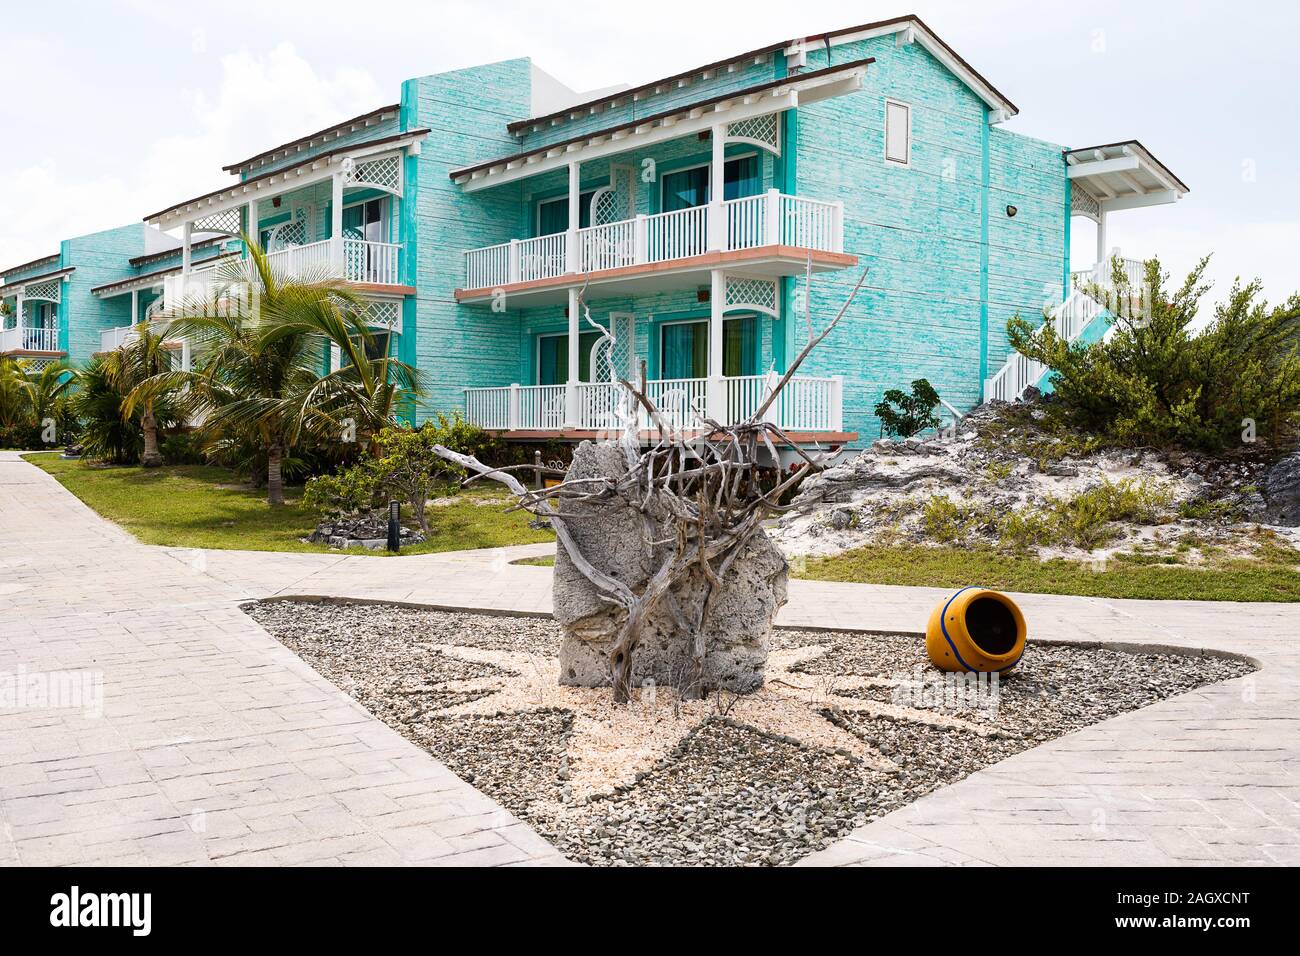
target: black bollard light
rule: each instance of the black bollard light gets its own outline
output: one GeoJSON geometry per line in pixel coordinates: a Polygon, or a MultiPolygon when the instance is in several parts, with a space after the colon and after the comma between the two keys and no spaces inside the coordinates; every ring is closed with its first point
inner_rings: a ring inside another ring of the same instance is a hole
{"type": "Polygon", "coordinates": [[[396,553],[400,550],[400,503],[393,499],[389,505],[387,544],[388,551],[396,553]]]}

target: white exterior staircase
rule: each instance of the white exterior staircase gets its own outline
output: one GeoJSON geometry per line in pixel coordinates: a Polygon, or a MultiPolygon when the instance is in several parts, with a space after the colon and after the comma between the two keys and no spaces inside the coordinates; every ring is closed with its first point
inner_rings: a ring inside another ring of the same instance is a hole
{"type": "MultiPolygon", "coordinates": [[[[1110,285],[1110,262],[1100,263],[1092,269],[1074,273],[1072,277],[1078,280],[1071,294],[1048,315],[1044,327],[1050,322],[1058,336],[1068,343],[1074,343],[1106,310],[1102,304],[1077,286],[1081,284],[1110,285]]],[[[1011,402],[1020,400],[1026,389],[1039,383],[1048,370],[1047,366],[1013,351],[999,371],[985,382],[983,400],[987,401],[996,399],[1011,402]]],[[[1125,259],[1120,261],[1133,289],[1141,286],[1144,267],[1142,261],[1125,259]]]]}

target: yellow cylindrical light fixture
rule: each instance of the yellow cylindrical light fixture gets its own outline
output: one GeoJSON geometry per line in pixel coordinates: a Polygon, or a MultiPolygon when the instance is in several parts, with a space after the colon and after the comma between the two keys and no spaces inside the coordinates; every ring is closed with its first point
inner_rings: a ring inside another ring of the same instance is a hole
{"type": "Polygon", "coordinates": [[[1023,653],[1027,636],[1026,622],[1017,604],[1006,595],[996,591],[967,586],[938,603],[927,624],[926,645],[929,658],[940,669],[951,672],[1002,672],[1014,667],[1023,653]]]}

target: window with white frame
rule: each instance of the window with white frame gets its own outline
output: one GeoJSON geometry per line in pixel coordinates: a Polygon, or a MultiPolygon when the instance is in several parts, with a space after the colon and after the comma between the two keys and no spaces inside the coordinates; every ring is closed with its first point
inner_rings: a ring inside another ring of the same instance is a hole
{"type": "Polygon", "coordinates": [[[911,107],[907,104],[892,100],[886,100],[885,109],[885,162],[905,167],[910,165],[911,135],[911,107]]]}

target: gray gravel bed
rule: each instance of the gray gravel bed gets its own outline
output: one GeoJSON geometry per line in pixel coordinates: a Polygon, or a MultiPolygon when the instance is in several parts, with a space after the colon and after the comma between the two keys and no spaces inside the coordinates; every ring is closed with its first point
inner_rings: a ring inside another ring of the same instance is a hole
{"type": "MultiPolygon", "coordinates": [[[[634,783],[583,804],[566,804],[566,749],[573,725],[573,713],[553,708],[453,717],[437,711],[485,693],[432,687],[441,682],[509,674],[495,665],[463,662],[431,649],[430,644],[450,644],[554,657],[561,634],[552,620],[346,604],[275,602],[247,607],[253,618],[362,705],[537,829],[571,859],[596,865],[785,865],[926,794],[1027,748],[1099,721],[1254,669],[1234,660],[1033,644],[1017,669],[1000,680],[997,712],[962,710],[952,712],[986,732],[932,725],[923,710],[905,718],[889,718],[841,707],[819,713],[862,740],[897,767],[888,771],[713,715],[686,734],[673,753],[634,783]]],[[[795,668],[808,676],[896,678],[926,663],[923,641],[915,636],[851,634],[780,630],[773,637],[773,648],[824,645],[828,653],[795,668]]],[[[893,703],[892,687],[835,688],[840,698],[893,703]]]]}

